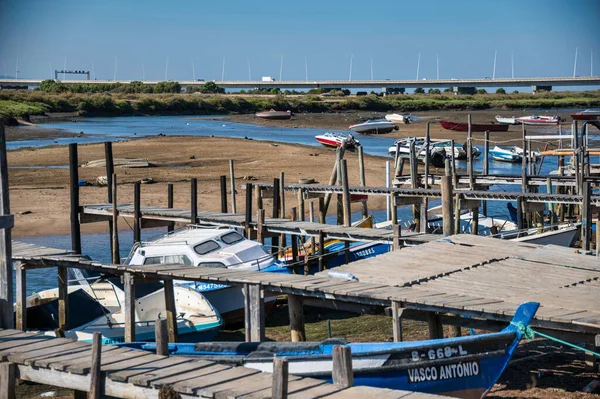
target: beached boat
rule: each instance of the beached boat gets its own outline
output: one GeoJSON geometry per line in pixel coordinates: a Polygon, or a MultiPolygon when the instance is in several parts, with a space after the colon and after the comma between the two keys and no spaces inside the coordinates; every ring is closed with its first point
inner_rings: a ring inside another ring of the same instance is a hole
{"type": "MultiPolygon", "coordinates": [[[[100,279],[90,284],[87,280],[81,280],[80,284],[68,285],[69,320],[64,332],[66,337],[76,339],[80,341],[91,342],[94,332],[102,333],[103,343],[108,344],[124,342],[124,328],[125,316],[122,310],[125,298],[123,286],[118,278],[100,279]]],[[[203,295],[190,288],[174,286],[174,295],[176,308],[178,333],[182,342],[210,341],[216,336],[223,323],[219,314],[203,295]]],[[[161,314],[165,315],[164,289],[161,283],[137,283],[135,293],[136,340],[145,341],[154,340],[155,321],[161,314]]],[[[58,316],[58,288],[32,294],[26,300],[28,323],[28,329],[49,330],[46,335],[55,335],[55,329],[60,328],[57,324],[58,316]]]]}
{"type": "Polygon", "coordinates": [[[285,111],[279,111],[272,109],[268,110],[270,111],[266,111],[258,112],[254,115],[256,116],[265,119],[290,119],[293,113],[289,110],[285,111]]]}
{"type": "MultiPolygon", "coordinates": [[[[452,338],[407,342],[348,343],[341,340],[329,340],[322,342],[265,342],[261,343],[217,342],[190,344],[169,344],[169,350],[174,354],[243,366],[266,372],[273,372],[273,357],[284,357],[288,360],[289,374],[331,381],[333,364],[332,356],[335,345],[350,346],[355,385],[359,385],[445,395],[462,398],[479,398],[484,396],[500,377],[539,307],[539,303],[530,302],[519,305],[512,320],[501,332],[452,338]]],[[[155,352],[156,344],[130,343],[122,346],[155,352]]]]}
{"type": "MultiPolygon", "coordinates": [[[[430,144],[434,149],[443,148],[446,156],[450,156],[452,153],[452,140],[434,139],[430,139],[430,144]]],[[[407,139],[401,139],[396,141],[393,145],[388,148],[388,153],[393,157],[395,157],[396,151],[396,143],[401,145],[400,151],[403,156],[409,156],[410,152],[410,146],[406,147],[407,143],[403,140],[407,139]]],[[[467,159],[467,148],[466,144],[455,143],[454,148],[454,158],[460,160],[467,159]]],[[[472,154],[475,159],[482,153],[476,146],[472,146],[472,154]]],[[[425,137],[414,138],[421,144],[425,143],[425,137]]]]}
{"type": "Polygon", "coordinates": [[[587,109],[574,114],[570,114],[571,117],[575,120],[595,120],[600,119],[600,110],[591,109],[587,109]]]}
{"type": "Polygon", "coordinates": [[[328,147],[343,147],[348,150],[354,150],[360,145],[359,141],[354,138],[351,134],[346,135],[338,133],[333,133],[327,132],[323,134],[315,136],[315,139],[321,144],[328,147]]]}
{"type": "Polygon", "coordinates": [[[498,123],[503,124],[512,125],[516,125],[521,123],[517,118],[513,116],[511,117],[503,117],[499,115],[498,115],[494,118],[496,119],[498,123]]]}
{"type": "Polygon", "coordinates": [[[385,119],[396,124],[407,124],[411,123],[414,119],[411,115],[404,115],[393,113],[385,115],[385,119]]]}
{"type": "MultiPolygon", "coordinates": [[[[430,141],[429,149],[427,150],[424,138],[409,137],[402,139],[396,140],[394,144],[388,148],[388,152],[391,156],[396,157],[397,148],[399,151],[399,156],[405,158],[410,158],[410,146],[413,141],[415,144],[415,151],[419,160],[424,161],[428,150],[429,154],[431,165],[435,167],[443,167],[446,155],[450,153],[450,148],[447,153],[445,145],[436,145],[436,143],[430,141]]],[[[455,154],[460,152],[455,146],[455,154]]]]}
{"type": "MultiPolygon", "coordinates": [[[[246,239],[234,229],[203,228],[195,226],[188,227],[166,235],[148,243],[142,243],[133,247],[126,263],[132,265],[180,264],[206,267],[252,271],[283,273],[289,273],[289,269],[284,264],[280,264],[261,244],[246,239]]],[[[234,324],[244,320],[244,298],[242,288],[220,284],[194,282],[175,280],[176,284],[192,288],[198,292],[202,293],[206,298],[220,313],[226,325],[234,324]]],[[[265,308],[270,309],[274,304],[276,295],[265,296],[265,308]]]]}
{"type": "Polygon", "coordinates": [[[385,119],[379,119],[377,120],[368,120],[364,122],[352,125],[349,126],[349,129],[358,133],[369,134],[371,133],[380,134],[388,133],[394,130],[398,130],[398,126],[393,122],[391,122],[385,119]]]}
{"type": "MultiPolygon", "coordinates": [[[[497,131],[507,131],[510,125],[504,124],[495,124],[471,124],[471,132],[497,131]]],[[[464,132],[468,131],[468,123],[463,123],[441,120],[439,122],[443,128],[448,129],[446,130],[460,131],[464,132]]]]}
{"type": "MultiPolygon", "coordinates": [[[[489,152],[490,156],[496,161],[509,162],[521,162],[523,157],[524,153],[523,149],[517,146],[501,146],[495,145],[489,152]]],[[[532,161],[537,161],[540,155],[539,151],[531,151],[528,158],[532,161]]]]}
{"type": "Polygon", "coordinates": [[[527,125],[558,125],[560,122],[560,117],[556,115],[552,116],[545,116],[532,115],[516,118],[520,123],[527,125]]]}

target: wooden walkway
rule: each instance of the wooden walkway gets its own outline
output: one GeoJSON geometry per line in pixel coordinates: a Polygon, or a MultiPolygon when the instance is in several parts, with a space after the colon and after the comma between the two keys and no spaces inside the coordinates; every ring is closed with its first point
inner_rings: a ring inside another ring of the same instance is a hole
{"type": "Polygon", "coordinates": [[[68,255],[73,253],[73,251],[63,249],[53,248],[43,246],[35,244],[31,244],[13,240],[12,243],[12,252],[13,258],[19,258],[25,256],[59,256],[68,255]]]}
{"type": "MultiPolygon", "coordinates": [[[[104,395],[120,398],[159,398],[159,388],[169,386],[183,398],[241,398],[254,399],[271,397],[272,374],[246,368],[220,364],[214,362],[175,356],[168,357],[105,344],[101,349],[101,391],[104,395]]],[[[0,330],[0,362],[9,362],[16,365],[15,377],[23,380],[86,392],[90,389],[90,374],[93,345],[64,338],[56,338],[15,330],[0,330]]],[[[288,398],[367,398],[394,399],[398,398],[415,399],[439,398],[439,396],[403,391],[364,387],[345,388],[319,380],[289,375],[288,383],[288,398]]]]}
{"type": "Polygon", "coordinates": [[[437,312],[456,316],[505,322],[509,320],[519,304],[528,301],[538,301],[542,305],[533,322],[534,326],[585,335],[587,339],[600,332],[600,268],[596,257],[577,254],[570,248],[534,245],[469,235],[457,235],[418,246],[406,248],[373,258],[355,262],[335,269],[339,272],[347,272],[357,277],[359,281],[329,278],[326,271],[314,276],[287,275],[176,265],[136,266],[104,264],[98,262],[61,258],[26,256],[20,258],[27,268],[66,266],[119,275],[127,273],[144,278],[200,281],[247,286],[257,286],[261,290],[294,295],[306,300],[317,300],[323,302],[340,302],[363,305],[390,306],[395,302],[405,309],[423,312],[437,312]]]}
{"type": "MultiPolygon", "coordinates": [[[[392,230],[363,228],[346,227],[335,225],[298,221],[280,218],[266,218],[264,224],[266,231],[272,234],[286,234],[318,237],[320,232],[324,233],[326,239],[336,239],[350,241],[369,241],[391,243],[394,236],[392,230]]],[[[187,210],[156,207],[142,206],[140,208],[143,227],[159,226],[174,222],[183,223],[191,223],[191,211],[187,210]]],[[[197,213],[197,219],[192,223],[238,228],[246,228],[246,218],[244,214],[236,214],[202,211],[197,213]]],[[[112,220],[112,204],[94,204],[82,206],[81,222],[86,223],[112,220]]],[[[437,239],[438,235],[402,231],[401,243],[408,244],[419,244],[437,239]]],[[[133,205],[127,204],[119,204],[117,210],[120,217],[133,219],[135,215],[133,205]]],[[[253,216],[251,225],[255,230],[257,226],[257,218],[253,216]]]]}

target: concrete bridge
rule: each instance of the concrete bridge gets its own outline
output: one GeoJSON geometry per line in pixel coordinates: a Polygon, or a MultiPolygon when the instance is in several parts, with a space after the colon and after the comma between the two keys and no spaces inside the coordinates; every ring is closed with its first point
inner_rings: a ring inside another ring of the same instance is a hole
{"type": "MultiPolygon", "coordinates": [[[[460,92],[464,89],[479,87],[531,87],[534,92],[540,90],[548,90],[558,86],[600,86],[600,77],[590,76],[586,77],[549,77],[527,78],[499,78],[493,79],[489,78],[421,80],[324,80],[300,81],[296,80],[272,81],[212,81],[221,87],[231,89],[268,89],[272,88],[289,89],[310,89],[315,88],[332,89],[336,88],[347,89],[375,89],[418,88],[454,88],[454,92],[460,92]]],[[[0,79],[0,86],[19,86],[38,87],[43,79],[0,79]]],[[[68,85],[73,84],[104,84],[117,82],[124,84],[132,83],[128,80],[64,80],[60,82],[68,85]]],[[[207,82],[206,81],[178,81],[183,86],[201,86],[207,82]]],[[[156,85],[160,81],[144,81],[143,84],[156,85]]]]}

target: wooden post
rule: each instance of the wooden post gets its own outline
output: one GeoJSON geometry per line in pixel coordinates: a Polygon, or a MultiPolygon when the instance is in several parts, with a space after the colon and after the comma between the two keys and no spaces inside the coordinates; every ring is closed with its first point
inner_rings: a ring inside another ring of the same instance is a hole
{"type": "Polygon", "coordinates": [[[140,207],[141,209],[140,201],[141,193],[140,182],[136,181],[134,184],[134,228],[133,235],[134,243],[138,243],[141,242],[141,214],[140,207]]]}
{"type": "Polygon", "coordinates": [[[251,239],[252,233],[252,225],[251,227],[252,219],[252,191],[253,185],[247,182],[246,186],[246,190],[245,219],[245,230],[247,239],[251,239]]]}
{"type": "Polygon", "coordinates": [[[287,359],[283,357],[273,357],[273,372],[272,395],[272,399],[288,399],[288,372],[289,368],[287,359]]]}
{"type": "Polygon", "coordinates": [[[135,283],[134,276],[128,272],[124,272],[124,302],[123,306],[124,320],[124,338],[125,342],[135,342],[135,283]]]}
{"type": "Polygon", "coordinates": [[[581,210],[582,227],[582,242],[584,251],[590,250],[590,244],[592,231],[592,227],[591,200],[592,190],[590,181],[584,181],[582,193],[583,199],[581,210]]]}
{"type": "Polygon", "coordinates": [[[527,190],[527,167],[528,157],[526,151],[526,133],[525,126],[526,125],[522,124],[522,143],[524,152],[523,154],[521,168],[522,185],[521,189],[524,194],[527,190]]]}
{"type": "MultiPolygon", "coordinates": [[[[14,327],[13,290],[13,274],[12,251],[11,228],[0,229],[0,328],[8,329],[14,327]]],[[[8,169],[6,149],[6,141],[3,118],[0,117],[0,216],[9,217],[10,211],[8,173],[8,169]]],[[[76,218],[78,227],[78,218],[76,218]]]]}
{"type": "Polygon", "coordinates": [[[190,223],[192,224],[196,224],[197,222],[197,178],[192,178],[191,181],[191,186],[190,211],[191,209],[190,218],[190,223]]]}
{"type": "Polygon", "coordinates": [[[26,331],[27,327],[26,296],[26,274],[26,268],[21,262],[17,261],[15,262],[16,282],[16,303],[15,309],[16,329],[26,331]]]}
{"type": "Polygon", "coordinates": [[[442,208],[443,230],[443,236],[449,236],[453,234],[453,197],[452,176],[442,176],[441,179],[442,208]]]}
{"type": "Polygon", "coordinates": [[[453,177],[453,184],[454,188],[458,188],[458,176],[456,172],[456,167],[455,146],[455,142],[453,138],[451,141],[451,174],[453,177]]]}
{"type": "Polygon", "coordinates": [[[449,337],[458,337],[462,336],[462,334],[461,327],[456,325],[453,325],[449,326],[449,337]]]}
{"type": "Polygon", "coordinates": [[[221,203],[221,213],[226,213],[228,212],[227,207],[227,192],[226,194],[227,188],[227,184],[226,177],[227,176],[224,175],[220,176],[220,183],[221,203]]]}
{"type": "Polygon", "coordinates": [[[468,165],[469,185],[469,189],[472,190],[474,189],[473,163],[472,144],[472,121],[471,114],[468,114],[468,124],[467,141],[466,146],[467,144],[467,161],[468,165]]]}
{"type": "MultiPolygon", "coordinates": [[[[336,159],[329,182],[330,186],[335,184],[338,178],[338,171],[339,165],[344,156],[345,150],[343,147],[338,147],[336,151],[336,159]]],[[[326,215],[331,199],[332,193],[327,193],[325,197],[324,208],[324,212],[326,215]]]]}
{"type": "Polygon", "coordinates": [[[254,195],[256,207],[257,210],[262,209],[263,209],[263,200],[262,196],[263,188],[258,184],[254,187],[252,188],[256,191],[254,191],[254,195]]]}
{"type": "Polygon", "coordinates": [[[519,197],[517,200],[517,224],[518,230],[520,230],[524,229],[523,206],[523,197],[519,197]]]}
{"type": "Polygon", "coordinates": [[[344,227],[351,227],[351,204],[350,199],[349,186],[347,166],[347,160],[342,160],[341,168],[343,197],[344,227]]]}
{"type": "Polygon", "coordinates": [[[57,268],[58,280],[58,328],[66,331],[68,322],[68,276],[67,269],[64,265],[57,268]]]}
{"type": "Polygon", "coordinates": [[[430,339],[443,339],[443,327],[440,321],[439,315],[434,312],[427,312],[428,320],[428,324],[430,339]]]}
{"type": "Polygon", "coordinates": [[[257,241],[261,243],[262,244],[264,244],[264,235],[265,231],[264,230],[265,210],[260,208],[257,212],[257,241]]]}
{"type": "MultiPolygon", "coordinates": [[[[168,185],[167,202],[167,208],[172,209],[174,206],[174,195],[173,184],[169,183],[168,185]]],[[[174,231],[174,223],[168,224],[167,231],[170,232],[174,231]]]]}
{"type": "Polygon", "coordinates": [[[174,293],[173,279],[163,280],[165,300],[166,315],[166,319],[168,334],[168,338],[169,342],[178,342],[178,335],[177,318],[176,305],[174,293]]]}
{"type": "Polygon", "coordinates": [[[390,209],[392,226],[398,224],[398,220],[397,203],[398,198],[396,194],[391,194],[391,207],[390,209]]]}
{"type": "Polygon", "coordinates": [[[453,219],[454,225],[453,234],[459,234],[461,233],[460,224],[461,220],[460,216],[461,208],[461,194],[457,193],[455,196],[454,203],[454,212],[453,219]]]}
{"type": "MultiPolygon", "coordinates": [[[[365,187],[366,185],[365,173],[363,147],[358,145],[358,150],[359,172],[359,182],[361,187],[365,187]]],[[[362,217],[367,219],[368,215],[367,200],[365,199],[361,201],[362,203],[362,217]]]]}
{"type": "Polygon", "coordinates": [[[92,340],[92,352],[91,367],[89,372],[90,376],[90,386],[88,394],[88,399],[99,399],[101,396],[102,386],[104,385],[101,376],[101,364],[102,342],[102,334],[98,332],[94,332],[92,340]]]}
{"type": "Polygon", "coordinates": [[[265,337],[264,332],[264,299],[262,293],[262,288],[260,284],[249,284],[250,318],[251,318],[250,327],[250,336],[251,342],[263,342],[265,337]]]}
{"type": "MultiPolygon", "coordinates": [[[[416,153],[415,142],[413,139],[410,144],[410,164],[411,188],[416,188],[419,186],[418,179],[418,154],[416,153]]],[[[412,205],[413,216],[414,222],[416,225],[415,231],[421,231],[420,205],[412,205]]],[[[392,212],[395,213],[396,209],[394,203],[394,198],[392,201],[392,212]]]]}
{"type": "Polygon", "coordinates": [[[120,264],[120,248],[119,244],[118,223],[118,208],[117,181],[117,175],[113,173],[111,181],[113,187],[111,191],[112,197],[112,203],[113,207],[112,212],[112,222],[109,227],[112,228],[111,244],[112,256],[112,264],[120,264]]]}
{"type": "Polygon", "coordinates": [[[235,180],[234,167],[234,160],[230,160],[229,162],[230,170],[230,174],[231,196],[231,205],[232,213],[237,213],[236,200],[235,180]]]}
{"type": "MultiPolygon", "coordinates": [[[[273,203],[272,214],[273,218],[279,218],[280,216],[281,204],[280,206],[281,197],[283,197],[284,193],[281,189],[280,184],[280,180],[274,177],[273,186],[273,203]]],[[[280,242],[280,237],[274,235],[271,239],[272,248],[270,252],[274,255],[279,252],[280,242]]],[[[280,235],[285,239],[285,233],[280,235]]],[[[283,247],[285,246],[281,245],[283,247]]]]}
{"type": "Polygon", "coordinates": [[[472,220],[471,224],[472,232],[473,235],[478,235],[479,217],[479,208],[473,208],[471,209],[472,215],[472,220]]]}
{"type": "MultiPolygon", "coordinates": [[[[112,147],[112,142],[104,142],[105,154],[105,163],[107,182],[107,189],[108,203],[113,203],[113,196],[112,189],[113,187],[112,180],[114,172],[114,167],[112,147]]],[[[114,232],[113,227],[114,220],[109,220],[108,224],[109,232],[109,238],[110,244],[111,254],[114,254],[114,248],[113,250],[114,241],[113,236],[114,232]]],[[[115,263],[114,260],[114,255],[113,258],[113,263],[115,263]]]]}
{"type": "Polygon", "coordinates": [[[304,315],[303,308],[302,297],[297,295],[293,295],[289,294],[288,297],[288,306],[290,325],[291,337],[291,341],[294,342],[306,341],[306,337],[304,321],[304,315]]]}
{"type": "Polygon", "coordinates": [[[392,313],[393,338],[394,342],[403,342],[402,318],[402,314],[405,309],[401,308],[399,302],[395,301],[391,301],[392,313]]]}
{"type": "Polygon", "coordinates": [[[325,242],[324,235],[323,231],[319,231],[319,245],[318,243],[319,250],[318,271],[323,271],[326,267],[324,256],[325,254],[325,242]]]}
{"type": "MultiPolygon", "coordinates": [[[[392,194],[391,194],[387,196],[386,201],[386,220],[391,220],[392,218],[391,214],[392,194]]],[[[386,188],[390,188],[390,162],[386,160],[386,172],[385,176],[386,188]]]]}
{"type": "Polygon", "coordinates": [[[245,326],[244,324],[245,330],[245,342],[251,342],[251,325],[252,321],[251,318],[251,314],[250,295],[249,284],[243,284],[244,306],[244,318],[245,326]]]}
{"type": "Polygon", "coordinates": [[[285,199],[285,176],[284,172],[280,172],[280,177],[279,181],[280,185],[280,211],[279,215],[284,218],[286,214],[285,199]]]}
{"type": "MultiPolygon", "coordinates": [[[[430,129],[429,122],[427,122],[426,127],[425,146],[426,150],[425,161],[424,175],[425,181],[424,188],[429,188],[429,180],[430,158],[430,129]]],[[[420,227],[419,231],[422,233],[427,233],[428,217],[428,205],[429,201],[428,197],[423,197],[423,198],[420,210],[420,227]]]]}
{"type": "MultiPolygon", "coordinates": [[[[549,203],[548,206],[548,210],[549,220],[551,227],[552,225],[551,230],[555,229],[556,220],[556,215],[555,210],[554,203],[549,203]]],[[[546,179],[546,190],[547,194],[553,194],[552,181],[550,177],[546,179]]]]}
{"type": "Polygon", "coordinates": [[[157,318],[155,322],[155,334],[156,350],[156,354],[162,356],[169,356],[169,352],[168,345],[169,343],[167,327],[167,319],[157,318]]]}
{"type": "Polygon", "coordinates": [[[322,197],[321,196],[318,200],[319,215],[319,219],[318,222],[322,224],[325,224],[326,220],[326,216],[324,208],[324,198],[322,197]]]}
{"type": "MultiPolygon", "coordinates": [[[[0,399],[13,399],[17,396],[15,394],[16,382],[16,376],[17,366],[15,363],[5,362],[0,362],[0,399]]],[[[0,117],[0,123],[4,123],[0,117]]]]}
{"type": "Polygon", "coordinates": [[[394,223],[392,225],[393,233],[393,237],[392,250],[395,251],[400,249],[401,225],[394,223]]]}
{"type": "MultiPolygon", "coordinates": [[[[484,133],[484,143],[483,166],[483,174],[484,176],[488,176],[489,172],[489,140],[490,132],[486,130],[484,133]]],[[[483,213],[486,218],[488,214],[487,209],[487,200],[483,200],[482,203],[483,209],[483,213]]]]}
{"type": "Polygon", "coordinates": [[[349,346],[335,345],[333,348],[333,364],[332,379],[334,384],[347,388],[354,386],[354,380],[352,364],[351,350],[349,346]]]}
{"type": "MultiPolygon", "coordinates": [[[[77,144],[72,142],[69,146],[70,183],[70,211],[71,233],[71,238],[72,250],[77,254],[81,254],[82,251],[81,246],[81,236],[79,218],[80,207],[79,200],[79,188],[78,165],[78,157],[77,144]]],[[[8,189],[8,183],[6,185],[8,189]]]]}
{"type": "Polygon", "coordinates": [[[600,256],[600,214],[599,212],[598,217],[596,223],[596,255],[597,257],[600,256]]]}

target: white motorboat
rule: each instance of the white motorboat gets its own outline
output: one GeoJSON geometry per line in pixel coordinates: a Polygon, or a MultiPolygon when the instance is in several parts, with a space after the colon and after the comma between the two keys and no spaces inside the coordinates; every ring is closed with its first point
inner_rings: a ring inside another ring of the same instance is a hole
{"type": "Polygon", "coordinates": [[[558,125],[560,121],[560,117],[556,115],[552,116],[545,116],[532,115],[516,118],[520,123],[527,125],[558,125]]]}
{"type": "MultiPolygon", "coordinates": [[[[140,244],[133,247],[126,263],[132,265],[179,264],[194,266],[252,271],[284,273],[289,273],[289,269],[285,265],[278,263],[274,257],[259,243],[246,239],[234,229],[203,228],[198,226],[189,226],[149,242],[140,244]]],[[[176,284],[192,288],[203,294],[210,303],[218,310],[226,324],[234,324],[244,320],[244,298],[242,288],[220,284],[191,282],[175,280],[176,284]]],[[[275,295],[265,296],[265,306],[268,310],[274,305],[275,295]]]]}
{"type": "Polygon", "coordinates": [[[513,125],[521,124],[521,121],[520,121],[515,117],[514,116],[510,117],[503,117],[499,115],[498,115],[494,118],[496,119],[498,123],[502,124],[513,125]]]}
{"type": "Polygon", "coordinates": [[[260,118],[273,120],[282,119],[290,119],[293,113],[289,110],[285,111],[280,111],[272,109],[271,109],[267,111],[258,112],[254,115],[257,117],[261,117],[260,118]]]}
{"type": "MultiPolygon", "coordinates": [[[[91,342],[94,332],[102,332],[103,344],[110,344],[124,342],[124,314],[122,310],[125,294],[119,278],[106,279],[100,279],[90,284],[85,280],[80,280],[78,284],[68,286],[69,318],[65,333],[65,337],[76,339],[80,341],[91,342]]],[[[176,308],[178,333],[182,342],[210,341],[216,336],[223,323],[220,315],[201,293],[186,287],[174,286],[174,295],[176,308]]],[[[153,340],[155,332],[155,321],[159,316],[166,317],[163,283],[142,283],[136,285],[135,311],[136,339],[143,341],[153,340]]],[[[58,288],[32,294],[26,300],[28,328],[42,330],[49,330],[46,335],[55,335],[54,331],[57,327],[57,310],[58,288]]]]}
{"type": "Polygon", "coordinates": [[[407,124],[411,123],[414,119],[415,118],[412,118],[410,114],[408,115],[404,115],[394,113],[385,115],[385,119],[396,124],[407,124]]]}
{"type": "Polygon", "coordinates": [[[434,142],[430,142],[428,150],[426,148],[425,140],[423,138],[410,137],[402,139],[396,140],[394,144],[388,148],[388,153],[395,158],[397,150],[399,151],[399,156],[403,158],[410,158],[410,146],[413,141],[415,144],[415,152],[419,160],[424,161],[427,153],[429,150],[429,155],[431,164],[436,167],[443,167],[446,154],[445,146],[436,146],[434,142]]]}
{"type": "Polygon", "coordinates": [[[346,135],[338,133],[333,133],[327,132],[323,134],[315,136],[315,139],[321,144],[328,147],[343,147],[348,150],[354,150],[360,145],[359,141],[354,138],[351,134],[346,135]]]}
{"type": "MultiPolygon", "coordinates": [[[[524,150],[517,146],[501,146],[495,145],[490,151],[489,149],[489,154],[494,160],[506,162],[521,162],[524,154],[524,150]]],[[[529,154],[529,159],[532,161],[537,161],[540,155],[539,151],[531,150],[529,154]]]]}
{"type": "Polygon", "coordinates": [[[349,129],[358,133],[368,134],[372,133],[379,134],[388,133],[394,130],[398,130],[398,126],[393,122],[391,122],[385,119],[379,119],[377,120],[368,120],[364,122],[352,125],[349,126],[349,129]]]}

